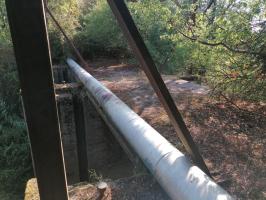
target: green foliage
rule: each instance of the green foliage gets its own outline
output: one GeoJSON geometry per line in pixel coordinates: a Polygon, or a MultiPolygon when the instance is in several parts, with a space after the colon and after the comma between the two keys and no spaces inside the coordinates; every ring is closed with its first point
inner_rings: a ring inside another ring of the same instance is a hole
{"type": "Polygon", "coordinates": [[[11,196],[18,196],[22,193],[25,188],[25,183],[30,176],[32,176],[32,168],[30,156],[30,152],[28,139],[27,135],[26,128],[23,118],[21,115],[21,106],[19,98],[19,90],[17,74],[14,62],[11,55],[9,57],[9,62],[3,62],[4,59],[1,60],[0,67],[0,73],[2,74],[0,77],[0,146],[0,182],[5,184],[1,184],[0,189],[0,193],[4,193],[7,199],[11,196]]]}
{"type": "Polygon", "coordinates": [[[210,67],[207,74],[207,78],[209,85],[213,88],[213,92],[216,96],[223,95],[231,96],[233,98],[239,98],[247,100],[256,101],[266,101],[266,76],[261,68],[257,66],[257,63],[256,63],[248,57],[244,57],[243,55],[235,56],[229,55],[225,56],[225,54],[219,57],[220,63],[210,67]],[[224,61],[221,59],[224,58],[224,61]]]}
{"type": "Polygon", "coordinates": [[[1,49],[5,46],[11,43],[10,38],[9,32],[8,30],[9,26],[8,28],[7,16],[5,6],[4,0],[0,0],[0,29],[1,27],[0,36],[0,49],[1,49]]]}
{"type": "Polygon", "coordinates": [[[172,66],[174,63],[169,61],[173,54],[173,51],[177,52],[175,43],[173,43],[169,37],[171,33],[169,31],[167,22],[170,20],[171,15],[171,11],[163,4],[159,1],[146,1],[148,0],[129,4],[129,7],[134,19],[137,26],[142,35],[147,46],[156,62],[158,67],[162,72],[166,67],[173,69],[176,67],[172,66]]]}
{"type": "Polygon", "coordinates": [[[125,41],[121,32],[113,16],[109,7],[108,6],[106,1],[100,0],[92,7],[91,11],[84,16],[81,20],[81,30],[77,36],[76,41],[78,41],[79,48],[81,49],[82,53],[90,57],[107,55],[108,56],[118,56],[116,55],[122,56],[123,53],[127,51],[127,47],[125,41]]]}
{"type": "Polygon", "coordinates": [[[0,127],[0,183],[5,183],[0,186],[1,193],[5,193],[11,195],[15,195],[20,196],[25,188],[25,184],[28,179],[32,174],[32,167],[31,162],[29,145],[25,125],[24,120],[20,117],[11,113],[8,106],[4,101],[0,100],[0,118],[1,122],[0,127]]]}
{"type": "Polygon", "coordinates": [[[0,49],[0,54],[1,52],[0,59],[1,59],[0,64],[0,75],[1,73],[0,82],[0,99],[5,102],[9,102],[7,103],[12,107],[12,111],[18,111],[19,109],[20,104],[19,99],[19,85],[18,81],[17,72],[15,61],[11,47],[6,46],[2,49],[0,49]]]}
{"type": "MultiPolygon", "coordinates": [[[[172,73],[182,66],[188,57],[188,51],[189,47],[180,44],[179,41],[174,41],[171,37],[172,33],[168,22],[171,17],[171,11],[167,4],[162,4],[159,0],[151,1],[147,0],[133,3],[128,3],[129,8],[138,27],[160,71],[172,73]]],[[[127,43],[106,1],[100,0],[94,6],[89,13],[82,18],[81,25],[82,28],[77,37],[78,42],[83,54],[92,56],[106,55],[126,57],[130,56],[130,51],[128,48],[127,43]]]]}
{"type": "MultiPolygon", "coordinates": [[[[77,29],[79,28],[79,24],[80,8],[78,4],[77,0],[55,0],[53,1],[48,1],[48,6],[50,10],[70,39],[72,39],[76,33],[77,29]]],[[[64,37],[58,28],[52,20],[48,14],[47,13],[48,25],[48,30],[50,42],[51,51],[52,55],[52,60],[57,63],[60,62],[64,61],[67,55],[71,53],[71,50],[66,42],[64,37]]]]}
{"type": "MultiPolygon", "coordinates": [[[[207,71],[206,79],[215,94],[231,95],[251,100],[266,100],[265,87],[266,57],[266,16],[265,1],[258,0],[252,1],[248,0],[242,1],[235,0],[227,1],[206,0],[184,1],[167,0],[163,1],[155,0],[140,0],[136,1],[128,1],[127,5],[146,44],[154,59],[159,70],[164,73],[176,73],[188,71],[193,71],[194,75],[202,76],[202,69],[207,71]]],[[[89,5],[88,13],[81,20],[81,28],[76,36],[76,40],[84,55],[92,57],[103,56],[127,57],[131,55],[124,38],[105,0],[100,0],[89,5]]]]}
{"type": "Polygon", "coordinates": [[[266,22],[265,18],[266,14],[265,8],[266,2],[258,0],[252,1],[239,1],[235,0],[229,1],[210,1],[200,0],[193,3],[184,3],[175,7],[175,15],[171,21],[171,26],[176,33],[174,37],[181,39],[184,42],[193,43],[194,48],[190,52],[190,62],[195,71],[203,66],[207,71],[207,78],[208,84],[212,87],[215,94],[229,95],[250,100],[266,100],[266,85],[265,81],[266,63],[266,22]],[[210,7],[206,6],[209,2],[213,2],[210,7]]]}

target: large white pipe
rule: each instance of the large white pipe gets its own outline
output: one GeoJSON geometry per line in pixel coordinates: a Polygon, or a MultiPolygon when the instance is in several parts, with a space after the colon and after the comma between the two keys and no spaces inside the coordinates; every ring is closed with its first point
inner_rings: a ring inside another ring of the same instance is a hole
{"type": "Polygon", "coordinates": [[[229,200],[233,199],[227,192],[218,185],[201,170],[197,166],[193,166],[189,160],[178,150],[146,122],[133,111],[115,95],[75,62],[71,59],[67,59],[67,62],[71,69],[77,77],[84,85],[88,91],[93,97],[105,113],[110,121],[118,130],[131,146],[162,187],[171,198],[177,200],[229,200]]]}

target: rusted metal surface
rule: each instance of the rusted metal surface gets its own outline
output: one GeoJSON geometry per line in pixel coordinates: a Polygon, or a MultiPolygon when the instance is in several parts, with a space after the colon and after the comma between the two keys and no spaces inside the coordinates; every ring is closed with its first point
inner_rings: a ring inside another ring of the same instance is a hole
{"type": "Polygon", "coordinates": [[[57,112],[55,96],[53,85],[52,68],[46,27],[44,9],[42,0],[6,0],[7,11],[17,64],[24,107],[31,147],[34,169],[37,179],[40,196],[42,200],[68,200],[67,188],[64,164],[61,138],[57,112]]]}
{"type": "Polygon", "coordinates": [[[129,43],[141,65],[151,84],[168,115],[178,135],[178,136],[188,152],[193,156],[194,160],[197,164],[204,172],[210,176],[210,173],[195,143],[191,135],[184,122],[182,117],[175,104],[160,74],[157,69],[155,64],[140,34],[125,3],[124,0],[107,0],[125,35],[129,43]]]}

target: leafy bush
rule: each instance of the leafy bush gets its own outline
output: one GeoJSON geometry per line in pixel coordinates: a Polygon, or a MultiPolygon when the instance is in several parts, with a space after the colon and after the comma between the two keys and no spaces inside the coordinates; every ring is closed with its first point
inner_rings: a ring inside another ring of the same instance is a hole
{"type": "Polygon", "coordinates": [[[144,1],[140,1],[136,3],[130,3],[129,8],[135,22],[152,56],[156,63],[158,68],[161,72],[168,73],[174,73],[179,69],[183,67],[185,61],[188,55],[189,48],[184,45],[178,38],[173,38],[172,36],[173,34],[171,26],[169,26],[169,22],[171,21],[173,13],[170,8],[168,3],[163,3],[159,0],[153,1],[146,0],[144,1]]]}
{"type": "Polygon", "coordinates": [[[261,67],[256,64],[253,60],[246,56],[242,55],[227,55],[224,51],[219,57],[214,55],[212,57],[214,60],[216,56],[217,59],[212,66],[208,68],[207,79],[208,83],[212,89],[215,96],[227,96],[233,99],[241,99],[255,101],[266,101],[266,75],[263,71],[261,67]],[[219,61],[219,64],[216,63],[219,61]]]}
{"type": "Polygon", "coordinates": [[[81,29],[76,37],[76,40],[80,49],[82,53],[90,57],[99,56],[122,56],[123,52],[127,52],[127,47],[121,31],[116,22],[106,1],[100,0],[94,6],[89,13],[82,17],[81,22],[81,29]]]}
{"type": "MultiPolygon", "coordinates": [[[[147,0],[143,1],[127,3],[138,28],[160,71],[171,73],[175,72],[178,68],[182,67],[189,54],[188,52],[189,48],[181,44],[179,40],[173,40],[171,28],[168,23],[171,18],[172,12],[167,3],[162,3],[158,0],[152,1],[147,0]]],[[[83,54],[88,55],[92,57],[102,55],[106,56],[127,57],[131,54],[126,41],[106,1],[100,0],[94,6],[89,13],[82,18],[81,23],[81,29],[76,38],[83,54]]]]}
{"type": "Polygon", "coordinates": [[[32,168],[31,161],[29,144],[26,130],[24,120],[20,117],[11,113],[8,105],[4,101],[0,100],[0,118],[1,122],[0,129],[0,182],[5,184],[1,184],[0,189],[5,193],[11,195],[16,195],[20,196],[23,192],[25,188],[25,184],[28,179],[32,176],[32,168]]]}
{"type": "MultiPolygon", "coordinates": [[[[207,72],[206,80],[213,89],[215,94],[233,95],[237,97],[253,100],[266,100],[265,77],[266,66],[265,53],[265,35],[265,6],[261,1],[243,2],[235,0],[229,2],[219,1],[180,1],[168,0],[164,1],[154,0],[140,0],[138,1],[128,1],[128,7],[145,42],[154,59],[159,70],[164,73],[172,73],[183,72],[187,70],[192,71],[195,75],[199,76],[203,75],[207,72]]],[[[76,37],[79,47],[86,56],[93,57],[105,55],[106,56],[126,57],[131,54],[123,35],[107,3],[103,0],[100,0],[89,5],[89,12],[81,20],[81,28],[76,37]]]]}
{"type": "MultiPolygon", "coordinates": [[[[75,0],[55,0],[51,1],[48,1],[48,5],[49,9],[52,13],[70,39],[72,39],[76,33],[76,32],[79,27],[79,23],[80,9],[77,1],[75,0]]],[[[71,49],[67,43],[64,37],[58,28],[48,14],[47,13],[48,25],[48,31],[50,43],[51,52],[52,60],[56,63],[63,62],[67,55],[71,53],[71,49]]]]}
{"type": "Polygon", "coordinates": [[[26,128],[21,112],[21,107],[19,95],[19,90],[17,74],[16,68],[13,57],[9,56],[9,60],[5,64],[4,59],[1,60],[0,67],[0,72],[2,75],[0,78],[0,148],[0,182],[5,184],[1,184],[0,189],[1,196],[4,192],[6,199],[11,199],[11,197],[16,196],[16,200],[22,193],[25,188],[25,183],[32,174],[32,166],[31,161],[29,144],[27,135],[26,128]]]}

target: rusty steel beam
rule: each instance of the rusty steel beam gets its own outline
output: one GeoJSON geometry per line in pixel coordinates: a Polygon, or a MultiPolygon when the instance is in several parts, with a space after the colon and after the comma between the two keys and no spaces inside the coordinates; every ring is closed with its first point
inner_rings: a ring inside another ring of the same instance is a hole
{"type": "Polygon", "coordinates": [[[170,94],[150,54],[137,28],[127,7],[124,0],[107,0],[123,32],[135,54],[141,65],[152,86],[156,93],[160,101],[167,113],[176,131],[178,136],[185,147],[188,153],[190,153],[194,159],[196,163],[204,172],[210,176],[210,173],[195,143],[187,127],[170,94]]]}
{"type": "Polygon", "coordinates": [[[6,0],[7,11],[10,28],[16,59],[24,107],[25,114],[30,142],[35,175],[37,178],[38,187],[41,200],[68,200],[66,179],[61,138],[53,83],[51,57],[50,55],[43,2],[42,0],[6,0]]]}

